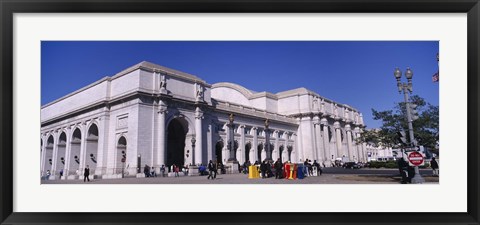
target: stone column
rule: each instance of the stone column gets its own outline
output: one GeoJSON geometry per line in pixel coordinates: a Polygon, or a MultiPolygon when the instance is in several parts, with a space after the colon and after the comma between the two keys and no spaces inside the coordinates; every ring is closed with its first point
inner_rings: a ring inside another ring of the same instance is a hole
{"type": "Polygon", "coordinates": [[[79,170],[81,175],[81,178],[78,179],[83,179],[83,174],[85,166],[86,160],[86,156],[85,158],[86,152],[86,147],[87,131],[86,122],[82,122],[81,127],[81,134],[80,153],[80,166],[79,170]]]}
{"type": "Polygon", "coordinates": [[[300,142],[297,133],[295,133],[293,134],[294,138],[294,145],[291,147],[293,148],[291,158],[291,162],[298,162],[300,157],[304,157],[303,156],[299,150],[300,144],[299,144],[300,142]]]}
{"type": "Polygon", "coordinates": [[[308,158],[309,159],[315,158],[314,157],[313,151],[314,152],[314,141],[312,124],[312,120],[310,116],[303,116],[301,120],[300,129],[301,127],[301,137],[302,147],[301,152],[303,149],[304,158],[302,158],[302,162],[303,161],[308,158]]]}
{"type": "Polygon", "coordinates": [[[284,133],[284,140],[285,138],[284,144],[284,148],[282,154],[282,163],[288,160],[288,150],[289,136],[290,132],[286,131],[284,133]]]}
{"type": "Polygon", "coordinates": [[[273,133],[273,137],[275,138],[273,151],[272,152],[272,160],[275,161],[279,158],[279,131],[277,130],[276,129],[273,133]]]}
{"type": "Polygon", "coordinates": [[[354,145],[355,147],[356,153],[358,157],[358,161],[363,162],[365,162],[366,161],[364,156],[361,150],[361,146],[359,144],[356,140],[360,137],[360,135],[359,131],[360,131],[359,127],[355,127],[354,130],[353,135],[354,133],[355,141],[354,145]]]}
{"type": "Polygon", "coordinates": [[[67,127],[67,129],[66,136],[67,134],[66,140],[65,159],[65,164],[62,179],[67,179],[67,178],[69,174],[70,163],[71,147],[72,136],[73,134],[72,127],[67,127]]]}
{"type": "Polygon", "coordinates": [[[47,141],[44,134],[42,134],[41,137],[43,145],[41,147],[41,163],[40,161],[41,176],[42,176],[46,173],[45,169],[45,165],[46,149],[47,141]]]}
{"type": "Polygon", "coordinates": [[[55,180],[56,178],[57,161],[58,153],[59,136],[59,132],[57,131],[55,131],[53,135],[54,139],[53,153],[52,156],[52,165],[51,176],[48,178],[51,180],[55,180]]]}
{"type": "Polygon", "coordinates": [[[314,130],[316,146],[316,159],[318,163],[323,162],[324,150],[323,140],[321,138],[321,127],[320,118],[317,116],[315,116],[314,121],[314,125],[315,129],[314,130]]]}
{"type": "Polygon", "coordinates": [[[160,173],[160,169],[162,165],[165,165],[165,140],[166,126],[165,128],[167,109],[167,105],[163,100],[159,100],[159,105],[157,117],[157,139],[156,137],[157,145],[156,164],[153,165],[157,168],[158,168],[156,172],[160,173]]]}
{"type": "Polygon", "coordinates": [[[243,164],[245,160],[244,157],[245,159],[245,125],[239,125],[238,130],[239,131],[241,136],[240,135],[239,145],[236,153],[236,157],[240,164],[243,164]]]}
{"type": "Polygon", "coordinates": [[[97,175],[101,175],[106,173],[107,160],[108,146],[109,124],[109,116],[101,116],[99,119],[99,136],[97,148],[97,167],[95,170],[95,174],[97,175]]]}
{"type": "Polygon", "coordinates": [[[207,158],[206,162],[210,162],[208,161],[213,160],[213,151],[215,151],[215,146],[213,146],[213,129],[214,129],[212,125],[213,122],[211,120],[209,124],[208,123],[207,141],[207,158]]]}
{"type": "Polygon", "coordinates": [[[257,127],[252,127],[253,137],[253,145],[251,151],[253,151],[253,157],[251,157],[251,159],[252,165],[256,160],[260,161],[260,159],[258,159],[258,140],[257,127]]]}
{"type": "Polygon", "coordinates": [[[323,143],[325,155],[325,157],[324,161],[326,166],[331,166],[332,162],[332,155],[330,150],[329,139],[329,133],[328,129],[329,129],[328,125],[328,121],[326,118],[322,118],[320,122],[323,127],[323,143]]]}
{"type": "Polygon", "coordinates": [[[195,146],[195,165],[200,165],[203,161],[202,157],[203,147],[203,136],[202,127],[203,111],[198,107],[197,106],[195,113],[195,130],[196,138],[195,136],[196,141],[195,146]]]}
{"type": "Polygon", "coordinates": [[[354,156],[357,154],[354,151],[352,143],[352,136],[351,127],[348,123],[345,127],[346,131],[347,141],[347,145],[349,157],[350,161],[356,161],[358,160],[358,156],[354,156]]]}
{"type": "Polygon", "coordinates": [[[342,142],[341,135],[340,124],[337,120],[334,124],[335,134],[336,139],[337,155],[335,156],[342,158],[344,154],[342,147],[342,142]]]}

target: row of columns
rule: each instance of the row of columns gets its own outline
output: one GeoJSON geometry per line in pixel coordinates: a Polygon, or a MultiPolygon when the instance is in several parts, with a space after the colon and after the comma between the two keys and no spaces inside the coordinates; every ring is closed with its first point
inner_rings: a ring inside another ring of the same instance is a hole
{"type": "MultiPolygon", "coordinates": [[[[270,153],[273,160],[280,158],[280,145],[285,146],[283,151],[287,152],[290,145],[293,147],[295,143],[287,138],[284,139],[283,143],[280,142],[279,130],[274,130],[266,131],[265,136],[263,142],[265,143],[263,147],[261,152],[261,156],[264,155],[264,157],[258,158],[258,151],[259,140],[258,131],[258,127],[252,127],[251,134],[253,133],[252,144],[249,154],[249,161],[252,163],[256,161],[262,161],[267,157],[266,146],[268,138],[266,136],[271,134],[272,132],[274,149],[270,149],[270,153]],[[262,153],[265,152],[265,154],[262,153]]],[[[237,140],[239,144],[238,149],[234,158],[242,164],[246,161],[245,154],[246,149],[245,146],[247,145],[245,131],[246,125],[239,124],[241,125],[237,125],[240,134],[240,138],[234,140],[237,140]]],[[[223,153],[226,154],[223,158],[230,159],[230,151],[228,151],[228,145],[235,136],[235,132],[232,137],[230,129],[233,129],[229,126],[225,126],[227,130],[226,131],[226,142],[223,153]]],[[[296,150],[292,150],[292,157],[294,154],[296,150]]],[[[288,137],[288,132],[286,130],[285,132],[288,137]]],[[[296,136],[296,134],[292,132],[292,135],[296,136]]],[[[270,138],[269,142],[272,141],[270,138]]]]}
{"type": "Polygon", "coordinates": [[[105,118],[101,118],[97,119],[98,127],[95,123],[91,122],[91,126],[87,127],[87,122],[80,123],[80,124],[56,130],[45,134],[43,140],[41,159],[41,175],[45,176],[48,170],[50,170],[50,175],[49,179],[58,179],[60,171],[63,169],[63,176],[60,179],[74,179],[78,178],[77,169],[82,177],[83,171],[87,164],[86,162],[89,156],[87,152],[89,143],[96,148],[92,150],[96,161],[95,166],[90,166],[91,174],[95,171],[96,174],[101,174],[105,168],[105,154],[107,153],[98,149],[106,149],[106,142],[103,134],[107,132],[105,129],[105,118]],[[94,139],[89,139],[88,134],[88,129],[93,125],[97,126],[98,134],[94,139]],[[80,132],[80,143],[74,143],[73,137],[74,132],[78,129],[80,132]],[[80,149],[79,155],[75,155],[72,156],[73,146],[77,147],[78,144],[80,149]],[[51,147],[52,147],[51,166],[47,166],[50,164],[47,154],[51,147]],[[65,133],[66,137],[64,145],[60,141],[60,136],[65,133]],[[49,136],[53,136],[53,147],[49,145],[49,136]],[[78,167],[73,165],[78,160],[78,167]],[[75,160],[75,156],[79,157],[75,160]],[[62,169],[61,163],[64,165],[62,169]]]}
{"type": "Polygon", "coordinates": [[[316,160],[320,162],[324,162],[327,167],[337,158],[342,158],[342,160],[357,161],[367,162],[367,161],[364,145],[355,143],[355,138],[360,137],[360,127],[355,127],[352,131],[351,124],[346,124],[344,128],[341,127],[341,123],[336,119],[331,125],[326,117],[320,118],[318,115],[313,117],[307,116],[297,118],[300,125],[299,132],[302,137],[301,143],[299,143],[299,149],[300,147],[299,155],[302,160],[308,159],[312,160],[316,160]],[[342,142],[342,131],[344,137],[342,142]],[[331,138],[330,134],[329,130],[331,130],[331,138]]]}

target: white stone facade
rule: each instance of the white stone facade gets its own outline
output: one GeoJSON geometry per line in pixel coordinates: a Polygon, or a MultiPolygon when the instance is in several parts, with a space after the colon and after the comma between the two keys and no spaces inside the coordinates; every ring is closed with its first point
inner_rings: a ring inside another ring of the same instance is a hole
{"type": "Polygon", "coordinates": [[[395,160],[397,154],[393,153],[396,151],[391,148],[392,147],[375,146],[368,144],[367,143],[365,147],[367,156],[367,161],[382,161],[395,160]]]}
{"type": "Polygon", "coordinates": [[[300,162],[307,158],[321,162],[328,166],[338,157],[347,158],[351,161],[367,161],[365,145],[355,143],[355,138],[360,135],[364,127],[362,114],[350,106],[332,101],[304,88],[300,88],[277,93],[255,92],[233,83],[217,83],[212,85],[193,75],[167,68],[147,62],[142,62],[111,77],[106,77],[90,85],[41,107],[41,174],[51,171],[50,179],[58,179],[61,170],[64,175],[62,179],[81,179],[85,167],[89,165],[92,176],[99,178],[120,178],[123,171],[130,175],[136,174],[138,166],[142,167],[146,164],[158,170],[161,165],[182,164],[206,164],[210,159],[226,163],[233,158],[241,164],[246,161],[254,162],[259,160],[280,158],[284,161],[300,162]],[[232,143],[232,129],[233,127],[234,148],[232,156],[228,143],[232,143]],[[233,126],[229,119],[233,113],[233,126]]]}

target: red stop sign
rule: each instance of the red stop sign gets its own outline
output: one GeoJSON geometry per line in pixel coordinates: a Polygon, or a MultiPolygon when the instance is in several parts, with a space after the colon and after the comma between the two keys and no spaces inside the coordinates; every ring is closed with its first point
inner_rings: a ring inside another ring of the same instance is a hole
{"type": "Polygon", "coordinates": [[[415,151],[408,153],[408,158],[409,162],[415,166],[423,165],[424,159],[422,154],[416,151],[415,151]]]}

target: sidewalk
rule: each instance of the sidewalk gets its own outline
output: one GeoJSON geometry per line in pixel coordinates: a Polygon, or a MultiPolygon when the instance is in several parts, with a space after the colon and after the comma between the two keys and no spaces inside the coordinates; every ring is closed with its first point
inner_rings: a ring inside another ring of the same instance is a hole
{"type": "MultiPolygon", "coordinates": [[[[176,177],[135,178],[113,179],[105,179],[91,180],[91,182],[83,182],[83,180],[55,180],[41,181],[42,184],[121,184],[400,184],[400,176],[382,175],[356,175],[334,174],[323,174],[322,176],[314,177],[307,177],[303,179],[290,180],[284,179],[266,178],[268,179],[248,179],[248,175],[242,174],[219,174],[215,180],[208,180],[206,176],[176,177]]],[[[437,184],[439,179],[438,177],[424,176],[426,183],[437,184]]]]}

